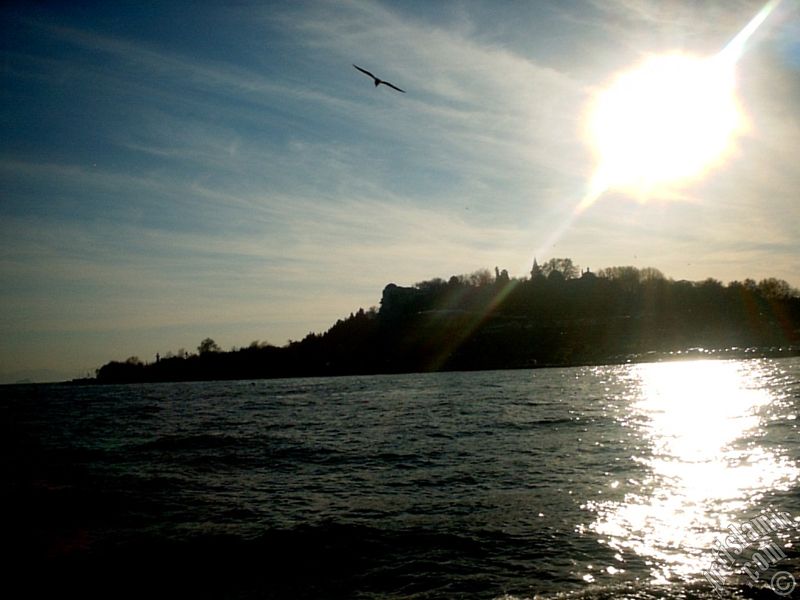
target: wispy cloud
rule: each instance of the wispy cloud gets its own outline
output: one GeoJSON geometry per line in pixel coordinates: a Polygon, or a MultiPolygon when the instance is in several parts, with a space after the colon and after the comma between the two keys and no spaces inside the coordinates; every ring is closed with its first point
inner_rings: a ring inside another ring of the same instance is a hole
{"type": "MultiPolygon", "coordinates": [[[[760,6],[760,2],[664,3],[635,0],[515,9],[500,19],[494,5],[468,4],[428,8],[349,0],[220,9],[218,38],[176,44],[168,36],[114,35],[97,22],[42,17],[45,10],[19,22],[23,42],[3,50],[5,148],[0,155],[0,234],[0,298],[3,302],[1,362],[25,345],[31,357],[49,333],[92,350],[91,357],[140,352],[197,344],[196,336],[212,335],[225,345],[248,343],[250,335],[278,342],[322,329],[350,311],[377,303],[385,283],[407,284],[496,265],[525,275],[535,250],[571,217],[593,171],[592,157],[583,140],[583,118],[593,91],[643,53],[664,48],[708,49],[724,44],[760,6]],[[407,89],[407,95],[374,86],[350,64],[359,64],[407,89]],[[217,43],[230,52],[208,52],[217,43]]],[[[548,251],[596,269],[615,264],[648,264],[677,277],[709,276],[730,279],[763,272],[798,282],[792,261],[799,224],[794,193],[799,183],[792,157],[800,139],[791,66],[772,58],[766,46],[743,59],[740,90],[753,127],[731,162],[704,181],[680,191],[681,205],[667,198],[645,205],[611,193],[575,221],[548,251]]]]}

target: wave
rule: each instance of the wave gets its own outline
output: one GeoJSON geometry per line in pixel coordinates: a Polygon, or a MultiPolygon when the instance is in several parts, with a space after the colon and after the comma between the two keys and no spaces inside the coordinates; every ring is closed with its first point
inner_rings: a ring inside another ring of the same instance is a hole
{"type": "Polygon", "coordinates": [[[209,434],[179,435],[175,434],[162,436],[150,441],[139,444],[133,447],[132,450],[146,451],[157,450],[177,451],[215,449],[230,447],[240,444],[240,440],[233,436],[225,434],[209,434]]]}
{"type": "Polygon", "coordinates": [[[444,598],[514,600],[657,600],[672,598],[683,600],[748,599],[775,598],[765,586],[729,585],[719,594],[705,582],[658,585],[631,580],[612,585],[595,585],[555,578],[553,573],[536,569],[537,561],[547,557],[547,547],[531,548],[529,541],[496,531],[464,532],[433,530],[417,527],[387,530],[359,524],[325,521],[269,530],[251,537],[204,533],[196,529],[174,536],[142,534],[76,547],[70,555],[41,561],[41,577],[26,587],[34,597],[58,590],[61,595],[79,591],[82,597],[163,598],[185,597],[266,598],[444,598]],[[526,561],[510,561],[506,553],[511,547],[521,551],[527,545],[526,561]],[[527,577],[511,571],[529,569],[527,577]]]}
{"type": "Polygon", "coordinates": [[[493,598],[493,600],[663,600],[668,599],[689,600],[763,600],[781,598],[765,586],[730,586],[722,588],[718,591],[708,584],[700,583],[658,585],[633,582],[628,582],[617,585],[603,586],[590,585],[586,589],[545,594],[525,595],[504,594],[493,598]]]}
{"type": "Polygon", "coordinates": [[[470,537],[419,530],[387,531],[360,525],[328,523],[268,531],[251,539],[228,535],[209,535],[190,533],[184,538],[141,535],[125,539],[121,536],[78,549],[70,555],[39,562],[42,576],[27,586],[32,596],[43,597],[46,592],[59,590],[60,595],[80,591],[82,597],[137,597],[160,598],[184,597],[269,598],[349,598],[357,596],[407,597],[413,593],[448,588],[452,591],[472,589],[487,597],[493,588],[491,578],[466,584],[464,576],[475,570],[469,565],[485,555],[481,544],[470,537]]]}

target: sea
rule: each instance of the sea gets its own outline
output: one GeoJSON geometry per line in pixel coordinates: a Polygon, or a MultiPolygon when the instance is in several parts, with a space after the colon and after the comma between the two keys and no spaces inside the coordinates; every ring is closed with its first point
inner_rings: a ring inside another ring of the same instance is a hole
{"type": "Polygon", "coordinates": [[[237,381],[112,385],[29,385],[0,387],[5,569],[0,588],[3,597],[191,598],[516,599],[798,598],[795,581],[800,578],[800,358],[735,360],[698,360],[570,368],[237,381]]]}

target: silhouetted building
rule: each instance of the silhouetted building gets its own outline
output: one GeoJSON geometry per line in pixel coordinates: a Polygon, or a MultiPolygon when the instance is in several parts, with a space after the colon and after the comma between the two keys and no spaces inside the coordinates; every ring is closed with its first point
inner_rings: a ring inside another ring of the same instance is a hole
{"type": "Polygon", "coordinates": [[[543,271],[539,265],[535,257],[534,260],[531,272],[531,281],[542,280],[545,278],[543,271]]]}

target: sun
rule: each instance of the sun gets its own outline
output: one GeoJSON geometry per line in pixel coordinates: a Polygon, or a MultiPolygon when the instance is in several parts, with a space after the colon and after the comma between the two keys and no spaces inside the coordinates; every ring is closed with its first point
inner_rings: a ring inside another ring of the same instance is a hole
{"type": "Polygon", "coordinates": [[[743,128],[744,118],[735,94],[734,63],[724,53],[706,59],[679,54],[651,56],[634,69],[619,76],[595,97],[588,120],[588,134],[598,162],[594,186],[599,189],[620,189],[645,199],[657,191],[702,175],[723,160],[732,148],[732,141],[743,128]]]}

